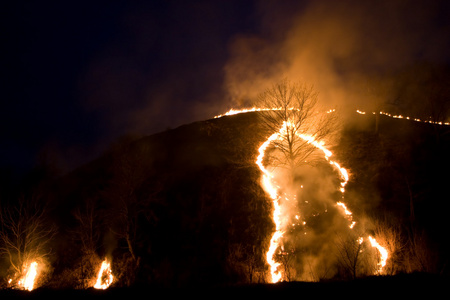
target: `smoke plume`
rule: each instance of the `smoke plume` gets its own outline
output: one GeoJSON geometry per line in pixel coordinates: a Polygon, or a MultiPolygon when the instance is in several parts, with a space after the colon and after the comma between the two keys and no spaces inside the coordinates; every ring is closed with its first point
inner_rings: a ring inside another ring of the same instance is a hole
{"type": "MultiPolygon", "coordinates": [[[[235,36],[229,46],[230,58],[225,67],[225,88],[232,107],[249,107],[259,94],[284,79],[312,84],[319,93],[319,100],[324,107],[347,109],[380,110],[385,104],[397,101],[397,76],[418,62],[424,61],[434,64],[445,64],[448,58],[446,53],[450,42],[447,32],[449,25],[444,12],[448,12],[450,7],[443,1],[424,2],[416,1],[382,1],[372,2],[347,0],[343,1],[307,1],[298,6],[284,5],[274,8],[274,2],[261,2],[259,6],[261,21],[261,33],[235,36]]],[[[353,254],[358,256],[360,244],[358,238],[366,231],[363,220],[353,230],[349,230],[349,221],[336,203],[341,200],[336,174],[324,167],[306,165],[297,170],[295,183],[279,172],[276,176],[277,182],[287,194],[295,197],[281,197],[284,234],[282,251],[286,252],[278,256],[284,267],[291,266],[291,271],[284,270],[285,276],[302,280],[316,280],[335,275],[345,253],[349,246],[353,254]],[[295,261],[286,262],[293,257],[295,261]]],[[[374,265],[373,261],[363,265],[370,269],[374,265]]]]}
{"type": "Polygon", "coordinates": [[[448,34],[449,23],[445,16],[449,11],[449,5],[444,1],[381,1],[373,2],[349,0],[345,1],[309,1],[299,7],[287,6],[283,9],[274,10],[273,5],[265,3],[260,5],[264,33],[257,35],[237,36],[230,44],[231,58],[225,68],[226,76],[226,85],[230,100],[237,105],[244,104],[273,83],[279,81],[283,78],[314,84],[320,95],[321,101],[330,106],[373,109],[381,95],[370,91],[374,89],[379,90],[380,80],[385,88],[384,96],[391,94],[389,83],[390,76],[418,61],[428,61],[436,64],[448,61],[447,51],[450,41],[448,34]]]}

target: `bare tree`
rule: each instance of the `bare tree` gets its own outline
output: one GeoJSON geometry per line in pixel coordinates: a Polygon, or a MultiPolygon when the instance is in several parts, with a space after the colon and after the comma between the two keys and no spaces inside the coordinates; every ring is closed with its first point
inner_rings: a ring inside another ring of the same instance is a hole
{"type": "Polygon", "coordinates": [[[283,280],[289,282],[293,280],[295,276],[295,270],[294,265],[296,257],[296,250],[297,249],[293,248],[289,250],[288,251],[284,250],[280,252],[276,255],[277,259],[281,264],[281,265],[283,272],[283,280]]]}
{"type": "Polygon", "coordinates": [[[6,257],[14,271],[18,274],[22,272],[24,265],[34,260],[42,260],[50,255],[49,243],[56,232],[56,228],[47,222],[47,214],[48,210],[46,206],[39,203],[35,196],[30,199],[26,199],[23,197],[14,205],[9,205],[0,209],[0,254],[6,257]]]}
{"type": "Polygon", "coordinates": [[[345,236],[338,235],[335,243],[335,247],[337,251],[337,261],[342,270],[348,274],[354,279],[357,277],[357,272],[360,262],[360,255],[362,247],[362,240],[357,238],[354,234],[350,234],[345,236]]]}
{"type": "Polygon", "coordinates": [[[100,217],[95,207],[95,201],[87,201],[84,207],[79,207],[74,211],[73,215],[78,224],[77,228],[73,232],[76,237],[76,239],[80,241],[81,245],[81,251],[84,253],[88,253],[95,252],[97,248],[100,237],[99,221],[100,217]]]}
{"type": "Polygon", "coordinates": [[[324,111],[320,111],[318,105],[318,94],[314,89],[314,87],[299,83],[293,84],[286,80],[284,80],[274,85],[259,96],[258,101],[258,105],[271,110],[261,113],[265,129],[271,134],[277,132],[284,128],[281,132],[280,138],[273,142],[274,147],[280,155],[273,156],[273,165],[287,168],[294,171],[298,166],[318,159],[312,155],[317,153],[317,149],[309,140],[301,137],[307,136],[317,141],[327,138],[335,130],[336,120],[336,115],[332,113],[328,114],[324,111]]]}
{"type": "Polygon", "coordinates": [[[99,227],[101,218],[96,208],[95,201],[89,198],[84,205],[77,208],[73,213],[73,215],[78,224],[78,225],[72,232],[74,239],[80,243],[81,256],[75,270],[77,275],[75,279],[77,281],[80,288],[87,288],[92,286],[92,278],[94,278],[97,266],[100,264],[100,259],[97,253],[101,230],[99,227]]]}
{"type": "Polygon", "coordinates": [[[404,260],[403,254],[406,249],[406,242],[403,240],[400,226],[396,225],[392,225],[386,220],[384,221],[379,221],[375,222],[374,236],[387,250],[390,256],[387,262],[385,269],[386,274],[393,275],[399,271],[403,268],[404,260]]]}
{"type": "Polygon", "coordinates": [[[139,247],[141,241],[139,235],[140,234],[139,227],[143,220],[151,221],[156,218],[150,207],[158,191],[159,185],[154,182],[149,183],[143,187],[152,169],[150,165],[149,154],[149,150],[146,145],[140,144],[138,142],[119,145],[114,154],[114,160],[112,168],[112,176],[109,187],[104,191],[102,196],[112,204],[109,210],[109,225],[113,233],[121,240],[125,241],[129,256],[127,259],[130,273],[135,273],[140,265],[139,247]],[[143,188],[147,191],[142,194],[138,193],[143,188]]]}
{"type": "Polygon", "coordinates": [[[264,282],[265,274],[264,270],[265,268],[261,253],[258,251],[257,247],[249,245],[244,245],[241,243],[234,243],[228,246],[227,262],[231,268],[241,276],[246,278],[242,282],[252,283],[257,282],[259,283],[264,282]]]}
{"type": "Polygon", "coordinates": [[[413,272],[415,271],[431,273],[440,273],[443,268],[439,263],[439,255],[436,255],[437,252],[428,235],[424,230],[413,228],[410,233],[408,247],[407,247],[405,263],[406,264],[407,272],[413,272]]]}
{"type": "Polygon", "coordinates": [[[138,216],[142,209],[142,205],[137,198],[136,191],[142,183],[144,181],[145,175],[141,166],[139,167],[138,158],[132,155],[122,155],[115,164],[114,175],[110,189],[108,191],[108,196],[115,201],[114,219],[115,227],[114,232],[119,238],[126,239],[127,247],[133,261],[138,265],[139,263],[139,258],[136,253],[136,238],[138,223],[138,216]]]}

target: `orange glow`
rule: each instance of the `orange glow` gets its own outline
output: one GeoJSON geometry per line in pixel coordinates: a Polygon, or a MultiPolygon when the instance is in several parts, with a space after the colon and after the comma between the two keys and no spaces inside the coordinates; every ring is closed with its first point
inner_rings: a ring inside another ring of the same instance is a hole
{"type": "Polygon", "coordinates": [[[278,247],[283,234],[281,230],[281,208],[278,201],[279,199],[277,188],[272,181],[273,177],[271,173],[265,168],[262,162],[263,160],[266,148],[270,145],[271,142],[279,138],[279,133],[274,133],[260,146],[259,150],[259,154],[257,158],[256,163],[263,174],[261,180],[264,191],[269,195],[272,200],[274,207],[272,218],[275,224],[276,228],[271,238],[268,252],[266,254],[266,260],[270,267],[271,278],[271,282],[275,283],[281,280],[281,273],[277,270],[280,264],[273,259],[275,252],[278,247]]]}
{"type": "MultiPolygon", "coordinates": [[[[399,115],[395,115],[382,111],[378,112],[372,112],[372,114],[377,114],[384,115],[391,118],[398,119],[402,119],[411,120],[417,122],[433,124],[437,125],[441,125],[450,126],[450,122],[440,122],[429,120],[428,121],[419,119],[420,118],[415,118],[407,116],[399,115]]],[[[356,110],[357,113],[362,114],[366,114],[366,112],[360,110],[356,110]]]]}
{"type": "Polygon", "coordinates": [[[277,108],[261,108],[253,107],[253,108],[237,110],[233,109],[233,108],[231,109],[227,112],[223,114],[215,116],[214,118],[221,118],[219,117],[234,115],[244,113],[260,111],[270,111],[277,110],[277,108]]]}
{"type": "MultiPolygon", "coordinates": [[[[283,231],[281,221],[281,208],[279,202],[278,190],[273,181],[273,175],[264,167],[263,162],[265,151],[270,144],[284,135],[288,129],[292,125],[290,121],[285,121],[278,132],[273,134],[262,144],[258,150],[259,154],[257,158],[256,163],[263,174],[262,179],[262,186],[266,193],[268,193],[272,200],[274,206],[274,210],[272,218],[276,226],[276,229],[271,238],[269,249],[266,255],[266,259],[271,268],[271,279],[272,283],[278,282],[282,277],[281,273],[277,270],[280,264],[275,262],[273,258],[276,250],[279,246],[283,235],[283,231]]],[[[298,136],[324,153],[324,157],[332,166],[338,170],[342,179],[340,192],[344,193],[344,188],[348,181],[349,177],[347,170],[341,167],[337,162],[329,160],[333,153],[325,147],[323,141],[318,141],[312,136],[304,134],[296,134],[298,136]]],[[[351,215],[349,221],[352,221],[350,228],[354,226],[355,222],[351,220],[351,215]]],[[[261,111],[254,108],[247,111],[261,111]]],[[[331,110],[326,113],[332,112],[335,110],[331,110]]]]}
{"type": "Polygon", "coordinates": [[[35,282],[37,275],[37,269],[38,265],[37,262],[33,261],[33,262],[29,264],[30,265],[24,267],[24,275],[18,282],[19,289],[20,288],[25,290],[32,291],[34,288],[35,282]]]}
{"type": "Polygon", "coordinates": [[[378,268],[377,273],[380,274],[382,273],[383,269],[385,266],[389,255],[388,251],[377,242],[376,239],[370,236],[368,237],[372,247],[376,248],[380,254],[380,260],[378,263],[378,268]]]}
{"type": "Polygon", "coordinates": [[[106,258],[102,263],[101,266],[100,270],[98,273],[96,282],[94,286],[94,288],[99,289],[106,289],[110,286],[113,281],[114,277],[113,278],[110,262],[108,262],[106,258]]]}
{"type": "MultiPolygon", "coordinates": [[[[275,108],[277,107],[271,108],[262,108],[252,107],[254,108],[249,108],[239,109],[239,110],[231,108],[229,111],[223,114],[215,116],[214,118],[220,118],[225,116],[229,116],[238,114],[251,112],[270,111],[277,111],[285,109],[283,108],[275,108]]],[[[330,110],[325,113],[330,113],[335,111],[335,109],[330,109],[330,110]]],[[[295,108],[287,108],[287,109],[292,111],[295,110],[299,110],[295,108]]]]}
{"type": "Polygon", "coordinates": [[[336,205],[342,208],[347,218],[351,223],[349,227],[352,229],[356,223],[354,220],[353,222],[352,213],[343,202],[337,202],[336,205]]]}
{"type": "MultiPolygon", "coordinates": [[[[265,192],[269,195],[272,200],[274,208],[272,218],[276,228],[271,238],[269,248],[266,254],[266,260],[270,267],[270,279],[272,283],[279,282],[282,278],[282,272],[277,268],[281,265],[274,260],[275,253],[278,247],[282,247],[281,242],[284,232],[282,226],[282,221],[283,217],[280,202],[281,197],[279,193],[279,188],[274,181],[274,174],[268,170],[263,164],[266,149],[273,142],[280,139],[288,130],[289,126],[293,126],[290,121],[286,121],[282,125],[278,132],[272,134],[259,148],[256,163],[262,173],[261,184],[265,192]]],[[[337,170],[341,179],[340,190],[344,199],[345,187],[349,180],[349,172],[337,162],[330,159],[334,153],[327,149],[324,142],[316,139],[310,135],[296,133],[296,135],[322,152],[326,161],[335,169],[337,170]]],[[[369,236],[370,244],[376,248],[380,254],[380,259],[378,266],[377,273],[381,274],[389,255],[388,251],[383,247],[373,238],[369,236]]],[[[216,118],[248,112],[280,110],[276,108],[272,109],[260,108],[255,107],[250,109],[236,110],[232,109],[223,115],[216,116],[216,118]]],[[[344,202],[340,201],[335,204],[341,208],[344,215],[350,222],[349,227],[352,230],[356,223],[353,219],[352,213],[347,207],[344,202]]],[[[361,244],[365,238],[359,237],[357,241],[361,244]]],[[[366,114],[363,111],[357,110],[358,114],[366,114]]],[[[335,110],[330,110],[325,113],[335,112],[335,110]]],[[[393,116],[396,118],[403,118],[403,116],[393,116]]],[[[294,217],[299,220],[299,214],[294,217]]],[[[286,196],[286,201],[290,200],[286,196]]]]}

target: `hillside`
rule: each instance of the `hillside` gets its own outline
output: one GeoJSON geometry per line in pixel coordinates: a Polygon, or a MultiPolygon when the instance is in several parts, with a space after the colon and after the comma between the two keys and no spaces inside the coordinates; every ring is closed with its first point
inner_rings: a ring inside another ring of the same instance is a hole
{"type": "Polygon", "coordinates": [[[126,235],[128,234],[136,258],[139,258],[139,281],[148,281],[160,285],[185,285],[193,281],[199,283],[215,283],[247,280],[241,269],[246,267],[244,262],[250,257],[260,257],[255,263],[263,267],[263,252],[268,234],[273,226],[269,217],[271,207],[259,185],[259,173],[253,162],[258,145],[261,141],[256,113],[194,123],[128,143],[116,145],[102,157],[68,175],[56,184],[53,195],[55,216],[63,229],[59,251],[66,252],[65,261],[55,261],[56,269],[65,269],[72,259],[75,263],[83,254],[74,250],[83,241],[76,241],[64,232],[78,225],[72,214],[79,207],[86,207],[87,203],[95,203],[95,209],[98,219],[93,224],[99,233],[95,241],[99,255],[112,255],[124,264],[130,259],[126,235]],[[237,250],[240,257],[230,264],[229,256],[237,250]],[[123,231],[124,226],[130,226],[129,230],[123,231]],[[125,209],[129,215],[122,215],[125,209]]]}
{"type": "Polygon", "coordinates": [[[343,133],[340,143],[336,148],[336,153],[344,164],[349,167],[352,176],[348,188],[349,193],[355,193],[364,198],[359,209],[362,214],[375,208],[377,214],[383,214],[389,219],[393,219],[400,223],[413,221],[419,223],[420,227],[432,229],[436,234],[442,230],[448,229],[445,220],[449,206],[446,185],[448,181],[448,169],[450,165],[450,159],[448,155],[450,149],[449,126],[443,126],[414,122],[402,119],[393,119],[385,116],[381,117],[379,134],[374,133],[374,117],[357,115],[358,125],[349,125],[343,133]]]}
{"type": "MultiPolygon", "coordinates": [[[[272,209],[271,203],[259,185],[260,172],[254,163],[259,145],[266,139],[259,124],[258,113],[248,113],[198,122],[135,140],[122,141],[112,146],[104,155],[56,181],[47,191],[52,217],[59,229],[52,245],[52,275],[40,284],[52,288],[88,287],[101,260],[105,257],[111,258],[117,287],[142,284],[162,287],[211,286],[263,282],[267,269],[264,257],[274,225],[270,217],[272,209]]],[[[339,143],[334,147],[335,159],[350,171],[351,176],[344,199],[356,217],[380,220],[398,231],[405,245],[415,244],[413,250],[405,246],[397,255],[394,272],[414,272],[447,273],[448,247],[441,235],[449,231],[446,216],[449,206],[445,190],[450,162],[446,155],[450,147],[448,129],[431,125],[382,117],[379,132],[374,134],[373,116],[356,115],[345,124],[339,143]]]]}

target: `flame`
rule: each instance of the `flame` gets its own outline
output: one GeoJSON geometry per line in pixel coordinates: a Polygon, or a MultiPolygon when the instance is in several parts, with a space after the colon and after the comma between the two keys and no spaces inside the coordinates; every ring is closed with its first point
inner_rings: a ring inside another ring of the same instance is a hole
{"type": "MultiPolygon", "coordinates": [[[[230,110],[223,114],[217,115],[213,117],[216,118],[220,118],[225,116],[229,116],[239,114],[251,112],[271,111],[276,111],[283,110],[286,108],[275,108],[277,107],[269,108],[265,108],[251,107],[253,108],[235,109],[231,108],[230,110]]],[[[291,107],[286,109],[288,110],[294,111],[292,110],[298,110],[297,108],[291,107]]],[[[331,113],[335,111],[335,109],[330,109],[330,110],[325,113],[331,113]]]]}
{"type": "MultiPolygon", "coordinates": [[[[411,120],[417,122],[433,124],[438,125],[450,126],[450,122],[435,121],[429,120],[422,120],[418,118],[415,118],[407,116],[399,115],[395,115],[382,111],[378,112],[372,112],[372,114],[377,114],[384,115],[391,118],[398,119],[402,119],[411,120]]],[[[365,112],[360,110],[356,110],[357,113],[363,115],[367,113],[365,112]]]]}
{"type": "Polygon", "coordinates": [[[111,268],[110,263],[110,261],[109,263],[105,257],[105,260],[102,262],[100,270],[97,276],[97,280],[94,286],[94,288],[99,289],[106,289],[110,286],[113,281],[114,277],[113,277],[111,268]]]}
{"type": "MultiPolygon", "coordinates": [[[[256,163],[263,174],[262,179],[262,185],[264,190],[268,193],[272,200],[274,206],[274,210],[272,218],[276,226],[276,229],[271,238],[269,249],[266,255],[266,260],[270,266],[272,283],[276,283],[281,279],[281,275],[277,270],[280,264],[274,261],[273,257],[283,235],[281,223],[281,208],[279,202],[279,197],[277,188],[272,181],[274,176],[264,167],[263,162],[265,151],[270,144],[281,136],[285,134],[289,127],[294,125],[289,121],[285,121],[278,132],[273,134],[262,144],[258,150],[259,154],[257,158],[256,163]]],[[[332,155],[332,152],[325,147],[323,141],[317,141],[312,135],[300,134],[296,133],[296,135],[323,152],[325,158],[332,166],[338,170],[342,179],[340,192],[344,193],[345,189],[344,188],[349,179],[349,175],[346,169],[342,167],[336,162],[329,159],[332,155]]],[[[355,223],[351,218],[351,211],[350,213],[350,219],[351,223],[350,228],[353,228],[355,223]]],[[[260,111],[254,108],[247,111],[260,111]]],[[[326,113],[335,112],[331,110],[326,113]]],[[[348,211],[344,204],[340,202],[346,209],[348,211]]],[[[245,111],[239,111],[240,114],[245,111]]]]}
{"type": "Polygon", "coordinates": [[[378,269],[377,271],[380,275],[382,271],[386,264],[389,254],[386,248],[382,247],[376,240],[376,239],[370,236],[368,237],[372,247],[378,248],[377,249],[380,254],[380,260],[378,264],[378,269]]]}
{"type": "Polygon", "coordinates": [[[29,264],[30,265],[24,267],[24,271],[25,275],[18,281],[18,286],[23,289],[30,291],[34,289],[35,282],[37,275],[37,266],[38,266],[37,262],[33,261],[33,262],[29,264]]]}
{"type": "Polygon", "coordinates": [[[273,259],[275,252],[278,247],[283,234],[281,230],[281,208],[279,204],[279,198],[277,188],[272,181],[273,177],[271,173],[265,168],[262,162],[264,157],[266,148],[270,145],[271,142],[279,138],[279,133],[274,133],[260,146],[259,150],[259,154],[257,158],[256,163],[260,169],[263,174],[262,177],[262,186],[264,190],[268,193],[272,200],[274,207],[274,209],[272,217],[276,227],[275,231],[272,236],[270,242],[269,250],[266,254],[266,260],[270,266],[271,280],[272,283],[275,283],[281,280],[281,273],[277,270],[280,264],[273,259]]]}
{"type": "Polygon", "coordinates": [[[351,223],[350,228],[353,228],[355,224],[355,223],[352,218],[352,213],[343,202],[337,202],[336,205],[342,208],[344,212],[347,217],[347,218],[351,223]]]}
{"type": "Polygon", "coordinates": [[[262,108],[252,107],[254,108],[243,109],[237,110],[232,108],[227,112],[223,114],[215,116],[214,118],[220,118],[224,116],[229,116],[243,113],[264,111],[268,111],[281,110],[281,108],[262,108]]]}
{"type": "MultiPolygon", "coordinates": [[[[266,260],[270,267],[271,278],[271,282],[274,283],[281,281],[282,275],[278,268],[281,264],[274,260],[275,252],[279,246],[284,233],[282,229],[281,215],[280,196],[278,192],[279,187],[275,185],[273,176],[271,172],[264,167],[263,161],[267,147],[274,141],[280,138],[288,129],[293,124],[289,121],[285,121],[278,132],[271,135],[258,149],[259,154],[256,160],[256,163],[263,174],[262,175],[261,183],[264,190],[270,197],[273,203],[274,209],[272,217],[276,227],[275,231],[272,235],[268,252],[266,254],[266,260]]],[[[349,180],[349,172],[337,162],[330,159],[333,154],[330,150],[326,148],[324,142],[316,140],[314,136],[296,133],[296,135],[323,152],[325,160],[340,173],[341,181],[341,187],[340,189],[343,199],[345,191],[345,187],[349,180]]],[[[378,266],[377,273],[381,274],[389,255],[388,251],[377,242],[373,237],[369,236],[370,244],[379,251],[381,257],[378,266]]],[[[216,116],[215,118],[249,112],[263,111],[280,110],[279,108],[258,108],[254,107],[249,109],[236,110],[232,109],[225,114],[216,116]]],[[[352,229],[356,223],[353,219],[352,213],[342,201],[336,203],[336,205],[342,208],[345,215],[350,222],[349,228],[352,229]]],[[[357,240],[361,244],[365,238],[361,237],[357,240]]],[[[364,111],[356,110],[360,114],[366,114],[364,111]]],[[[333,109],[326,112],[328,114],[336,111],[333,109]]],[[[403,118],[403,116],[400,115],[392,117],[397,118],[403,118]]],[[[420,121],[417,118],[411,120],[420,121]]],[[[298,221],[298,214],[296,218],[298,221]]],[[[406,119],[410,119],[408,116],[406,119]]],[[[442,123],[446,125],[450,124],[442,123]]]]}
{"type": "MultiPolygon", "coordinates": [[[[322,151],[326,160],[339,172],[341,179],[341,184],[340,190],[342,194],[342,198],[344,197],[345,187],[349,180],[349,175],[348,171],[344,168],[340,166],[340,164],[335,161],[329,159],[334,154],[325,147],[323,142],[315,140],[314,137],[302,134],[298,135],[300,137],[309,143],[313,145],[318,149],[322,151]]],[[[352,223],[348,226],[352,229],[356,223],[352,218],[352,214],[343,202],[338,202],[337,205],[343,207],[347,219],[352,223]]]]}

